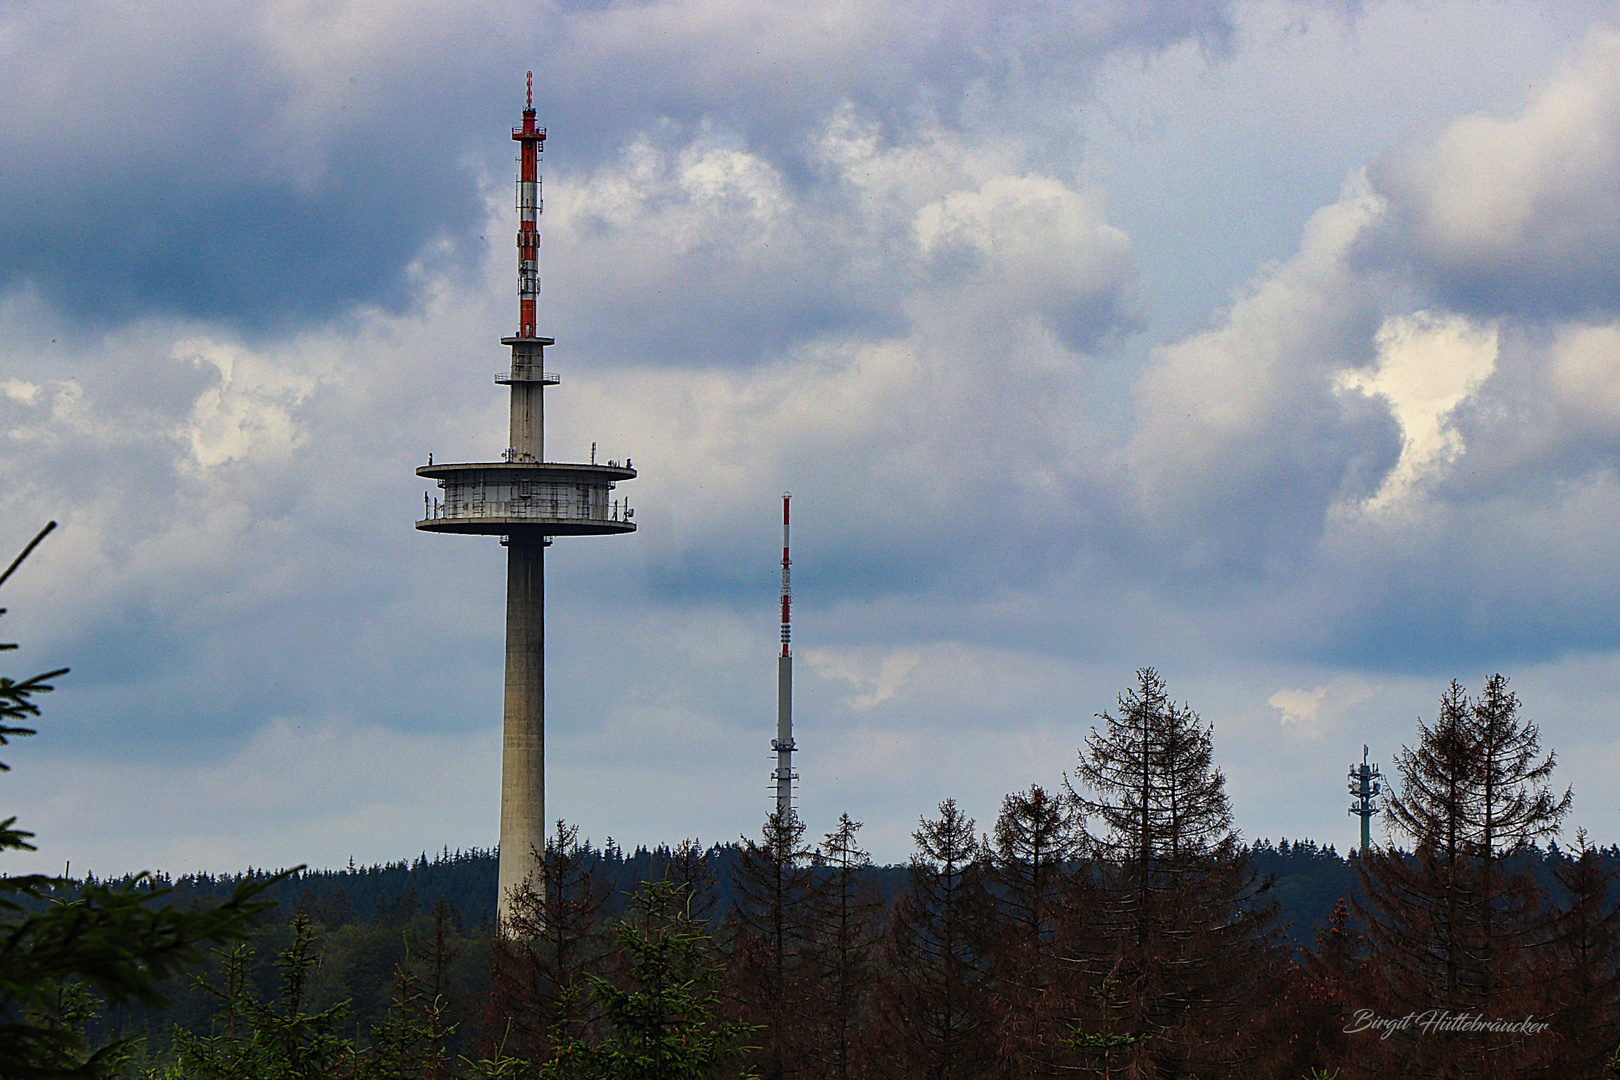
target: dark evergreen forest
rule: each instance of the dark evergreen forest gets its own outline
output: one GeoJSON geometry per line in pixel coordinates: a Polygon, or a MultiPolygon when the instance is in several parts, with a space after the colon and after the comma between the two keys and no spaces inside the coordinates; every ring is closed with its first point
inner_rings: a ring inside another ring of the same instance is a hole
{"type": "Polygon", "coordinates": [[[1211,730],[1146,668],[1112,713],[1099,714],[1065,790],[1013,792],[984,831],[949,799],[920,821],[907,866],[873,866],[848,816],[816,838],[797,817],[768,816],[758,837],[711,847],[593,848],[558,821],[536,886],[519,894],[505,934],[494,928],[495,852],[445,852],[382,866],[112,883],[165,891],[167,903],[204,912],[255,883],[274,906],[251,937],[163,987],[167,1006],[86,1012],[91,1044],[149,1033],[131,1045],[118,1075],[174,1079],[229,1076],[938,1078],[1021,1077],[1600,1077],[1620,1074],[1620,848],[1560,847],[1553,835],[1571,797],[1548,786],[1552,763],[1499,676],[1475,699],[1453,683],[1436,718],[1396,760],[1402,783],[1385,810],[1417,844],[1343,856],[1310,840],[1239,843],[1212,750],[1211,730]],[[275,1072],[274,1063],[321,1062],[317,1072],[275,1072]]]}
{"type": "MultiPolygon", "coordinates": [[[[311,982],[309,1004],[318,1011],[348,1001],[345,1026],[362,1040],[391,1008],[396,967],[420,961],[440,919],[447,927],[457,955],[451,965],[452,995],[463,1024],[450,1046],[470,1054],[476,1042],[467,1007],[489,997],[497,858],[496,850],[446,851],[381,865],[300,871],[271,883],[260,895],[276,903],[248,942],[255,958],[249,969],[253,988],[268,999],[278,991],[280,975],[274,962],[292,941],[291,922],[296,914],[308,918],[321,962],[311,982]]],[[[1311,943],[1351,886],[1353,865],[1330,846],[1285,840],[1256,842],[1247,851],[1258,874],[1274,879],[1280,925],[1295,944],[1311,943]]],[[[173,1027],[206,1033],[219,1000],[185,975],[162,987],[173,1004],[161,1009],[121,1010],[94,1020],[91,1034],[104,1040],[147,1031],[144,1057],[160,1061],[171,1049],[173,1027]]],[[[642,883],[663,879],[676,853],[672,847],[621,849],[609,843],[605,849],[582,844],[578,858],[608,896],[599,915],[605,923],[621,916],[630,897],[642,883]]],[[[138,887],[171,890],[164,901],[183,908],[207,908],[224,900],[246,881],[270,879],[269,872],[249,870],[237,875],[158,875],[138,887]]],[[[744,845],[728,844],[708,847],[702,854],[713,876],[705,888],[717,931],[724,930],[738,899],[733,883],[744,845]]],[[[860,890],[889,905],[905,892],[909,867],[873,865],[859,869],[860,890]]],[[[208,982],[222,967],[220,956],[198,974],[208,982]]],[[[1620,869],[1620,850],[1608,849],[1604,856],[1620,869]]],[[[130,881],[105,882],[117,888],[130,881]]]]}
{"type": "MultiPolygon", "coordinates": [[[[1383,810],[1398,844],[1343,856],[1309,841],[1244,843],[1235,829],[1209,725],[1148,667],[1082,735],[1077,762],[1060,789],[1011,792],[983,828],[949,799],[919,819],[906,866],[874,866],[848,814],[814,832],[795,814],[767,816],[758,835],[713,847],[593,848],[560,821],[503,926],[495,925],[496,854],[452,851],[379,866],[114,881],[0,874],[0,1080],[498,1080],[685,1080],[708,1077],[814,1080],[1015,1080],[1080,1076],[1153,1080],[1354,1080],[1362,1077],[1580,1079],[1620,1076],[1620,849],[1558,840],[1574,794],[1553,782],[1555,760],[1500,674],[1474,694],[1454,681],[1398,756],[1383,810]]],[[[66,670],[0,682],[0,746],[33,734],[39,699],[66,670]]],[[[0,852],[32,848],[32,832],[0,820],[0,852]]]]}

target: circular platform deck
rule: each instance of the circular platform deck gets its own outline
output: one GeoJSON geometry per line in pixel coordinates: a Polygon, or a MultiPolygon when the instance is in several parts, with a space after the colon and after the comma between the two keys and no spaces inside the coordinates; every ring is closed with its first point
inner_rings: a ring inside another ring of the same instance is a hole
{"type": "Polygon", "coordinates": [[[444,494],[429,505],[429,515],[416,522],[417,530],[457,534],[570,536],[634,532],[633,514],[623,498],[612,495],[617,482],[636,478],[635,469],[617,464],[584,464],[549,462],[483,462],[423,466],[416,474],[436,481],[444,494]]]}

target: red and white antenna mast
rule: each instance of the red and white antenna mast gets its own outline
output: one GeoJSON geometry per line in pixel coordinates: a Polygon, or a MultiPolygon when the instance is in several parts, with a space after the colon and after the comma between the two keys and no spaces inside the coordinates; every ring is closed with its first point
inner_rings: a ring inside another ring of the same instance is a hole
{"type": "Polygon", "coordinates": [[[781,657],[790,658],[791,626],[791,596],[789,538],[789,504],[791,496],[785,493],[783,497],[783,542],[781,592],[781,657]]]}
{"type": "Polygon", "coordinates": [[[545,129],[536,127],[536,113],[532,101],[532,70],[527,74],[526,106],[522,114],[522,126],[513,128],[512,137],[521,144],[520,169],[517,185],[517,206],[521,224],[517,234],[520,313],[520,325],[516,336],[522,338],[537,338],[537,299],[540,287],[538,265],[539,236],[537,218],[542,209],[538,171],[538,159],[547,135],[545,129]]]}
{"type": "Polygon", "coordinates": [[[783,516],[783,539],[781,591],[781,651],[778,661],[778,706],[777,737],[771,741],[777,756],[777,767],[772,775],[776,788],[776,812],[783,820],[793,815],[792,800],[792,783],[798,779],[792,768],[792,756],[795,746],[792,730],[792,659],[790,647],[791,639],[791,598],[789,540],[789,493],[782,496],[783,516]]]}

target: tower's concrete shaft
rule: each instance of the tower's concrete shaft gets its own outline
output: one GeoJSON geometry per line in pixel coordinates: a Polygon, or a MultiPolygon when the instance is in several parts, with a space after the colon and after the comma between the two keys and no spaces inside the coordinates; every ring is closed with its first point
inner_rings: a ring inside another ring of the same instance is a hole
{"type": "Polygon", "coordinates": [[[506,637],[500,820],[498,913],[503,923],[510,917],[509,902],[514,890],[537,877],[546,839],[544,750],[545,704],[543,543],[512,540],[507,545],[506,637]]]}
{"type": "MultiPolygon", "coordinates": [[[[512,892],[527,883],[537,884],[546,841],[545,790],[544,537],[511,535],[508,539],[503,727],[497,912],[501,923],[509,922],[512,892]]],[[[511,380],[507,458],[521,462],[543,461],[543,377],[511,380]]],[[[535,367],[543,368],[543,344],[513,340],[513,373],[534,373],[535,367]]]]}

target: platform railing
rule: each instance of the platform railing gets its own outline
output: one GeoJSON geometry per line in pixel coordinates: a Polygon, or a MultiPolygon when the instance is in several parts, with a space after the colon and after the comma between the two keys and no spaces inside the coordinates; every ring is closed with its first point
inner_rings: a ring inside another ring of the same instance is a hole
{"type": "Polygon", "coordinates": [[[554,512],[549,499],[521,500],[447,504],[435,500],[431,506],[431,516],[423,520],[457,520],[495,518],[548,521],[628,522],[633,518],[633,511],[625,500],[615,499],[600,514],[594,513],[595,507],[574,505],[556,508],[580,511],[573,513],[554,512]]]}
{"type": "Polygon", "coordinates": [[[556,385],[560,383],[560,376],[557,372],[546,371],[536,368],[518,368],[495,372],[494,382],[498,384],[509,384],[515,382],[539,382],[545,385],[556,385]]]}

